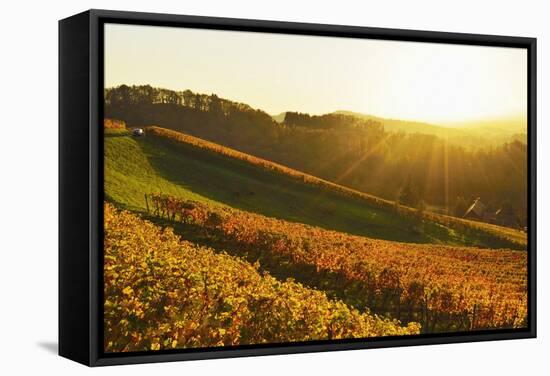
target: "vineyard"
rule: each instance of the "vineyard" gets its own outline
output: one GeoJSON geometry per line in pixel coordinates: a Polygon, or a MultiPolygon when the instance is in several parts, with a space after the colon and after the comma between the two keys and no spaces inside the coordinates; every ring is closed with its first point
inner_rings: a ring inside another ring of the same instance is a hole
{"type": "Polygon", "coordinates": [[[183,134],[164,135],[165,130],[158,128],[147,128],[145,137],[122,136],[111,129],[105,129],[105,191],[107,199],[126,209],[141,212],[146,211],[143,192],[161,192],[184,199],[231,207],[292,222],[297,222],[336,231],[372,238],[422,244],[427,243],[486,248],[504,248],[524,250],[526,242],[525,234],[518,230],[470,221],[451,219],[452,224],[444,224],[445,217],[426,211],[421,213],[401,205],[377,204],[356,191],[357,195],[344,193],[345,187],[332,188],[314,182],[316,178],[312,176],[305,181],[299,177],[301,173],[294,170],[274,170],[267,161],[183,134]],[[188,141],[176,141],[175,136],[188,141]],[[239,154],[241,158],[233,157],[231,153],[239,154]]]}
{"type": "MultiPolygon", "coordinates": [[[[348,197],[363,200],[380,209],[395,211],[396,205],[394,201],[387,200],[337,184],[267,160],[260,158],[208,141],[179,132],[151,125],[147,130],[148,134],[173,140],[180,143],[191,145],[196,148],[211,152],[237,160],[243,161],[280,175],[294,179],[302,183],[315,186],[327,191],[333,192],[348,197]]],[[[504,242],[508,242],[507,247],[517,249],[525,249],[527,244],[526,233],[517,230],[487,223],[469,220],[425,211],[422,215],[429,220],[462,232],[474,230],[482,232],[493,237],[499,238],[504,242]]],[[[413,217],[417,215],[417,209],[399,205],[397,215],[408,217],[413,217]]]]}
{"type": "MultiPolygon", "coordinates": [[[[106,352],[117,352],[289,342],[346,338],[360,338],[386,336],[399,336],[419,333],[419,324],[411,323],[404,327],[394,320],[384,319],[367,311],[361,313],[338,300],[327,298],[324,292],[308,288],[290,279],[282,282],[241,259],[181,240],[170,228],[163,229],[128,212],[116,209],[110,204],[104,205],[104,326],[104,348],[106,352]]],[[[202,221],[210,226],[218,226],[215,213],[206,212],[204,207],[188,205],[180,214],[193,216],[193,221],[202,221]],[[208,216],[201,219],[193,213],[208,216]]],[[[161,201],[154,201],[160,209],[161,201]]],[[[161,215],[171,215],[168,211],[161,215]]]]}
{"type": "Polygon", "coordinates": [[[262,267],[275,275],[290,275],[307,284],[324,291],[330,296],[344,300],[348,305],[407,322],[420,322],[423,332],[455,331],[523,327],[527,325],[527,256],[525,252],[501,249],[496,250],[435,245],[419,245],[371,239],[272,218],[248,212],[191,201],[165,195],[145,195],[151,216],[180,224],[184,236],[199,233],[205,242],[217,245],[253,262],[258,261],[262,267]]]}
{"type": "Polygon", "coordinates": [[[513,229],[416,210],[374,197],[208,141],[156,127],[147,127],[145,137],[132,137],[121,123],[107,122],[105,128],[105,255],[104,348],[109,352],[224,346],[465,331],[527,327],[527,258],[525,233],[513,229]]]}

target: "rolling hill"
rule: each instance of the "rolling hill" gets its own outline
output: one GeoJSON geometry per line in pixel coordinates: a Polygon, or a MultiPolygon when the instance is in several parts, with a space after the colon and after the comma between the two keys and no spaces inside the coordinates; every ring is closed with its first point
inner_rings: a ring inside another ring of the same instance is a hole
{"type": "Polygon", "coordinates": [[[188,200],[203,202],[219,206],[226,206],[267,216],[373,238],[405,242],[475,246],[490,248],[525,249],[526,239],[525,234],[515,230],[428,213],[420,221],[414,209],[401,207],[397,209],[392,202],[359,192],[274,163],[181,133],[156,127],[148,127],[145,137],[133,137],[123,132],[105,129],[105,195],[108,200],[133,211],[144,211],[146,207],[144,195],[159,192],[188,200]]]}
{"type": "Polygon", "coordinates": [[[446,132],[444,127],[436,127],[425,124],[383,119],[385,126],[377,120],[332,113],[314,116],[306,113],[288,112],[274,116],[279,121],[285,116],[284,124],[280,124],[265,111],[212,94],[208,95],[189,91],[179,92],[147,86],[121,86],[105,90],[105,117],[123,121],[131,127],[143,127],[154,125],[180,132],[229,147],[254,156],[275,162],[346,187],[392,201],[397,199],[408,184],[412,185],[418,197],[402,201],[414,207],[418,206],[418,199],[424,202],[428,207],[441,213],[463,215],[467,204],[480,197],[492,213],[510,204],[514,219],[507,225],[519,228],[526,227],[527,202],[526,197],[527,171],[524,166],[527,161],[527,144],[494,131],[487,137],[478,137],[463,123],[451,142],[426,132],[446,132]],[[391,123],[404,131],[389,131],[391,123]]]}
{"type": "Polygon", "coordinates": [[[369,120],[370,119],[381,123],[387,131],[393,132],[416,133],[432,134],[440,137],[453,136],[463,136],[465,132],[461,132],[459,129],[453,128],[449,128],[422,122],[383,118],[377,116],[342,110],[334,111],[337,114],[347,115],[369,120]]]}
{"type": "Polygon", "coordinates": [[[444,126],[422,122],[384,118],[372,115],[342,110],[333,112],[337,114],[348,115],[367,120],[373,120],[381,123],[386,131],[390,132],[417,133],[433,135],[465,146],[476,147],[480,145],[495,145],[516,140],[526,143],[526,125],[525,120],[520,118],[502,119],[496,119],[492,121],[465,122],[453,124],[450,126],[444,126]]]}
{"type": "Polygon", "coordinates": [[[272,119],[278,123],[282,123],[284,121],[286,114],[286,112],[283,112],[276,115],[273,115],[270,117],[274,118],[272,119]]]}

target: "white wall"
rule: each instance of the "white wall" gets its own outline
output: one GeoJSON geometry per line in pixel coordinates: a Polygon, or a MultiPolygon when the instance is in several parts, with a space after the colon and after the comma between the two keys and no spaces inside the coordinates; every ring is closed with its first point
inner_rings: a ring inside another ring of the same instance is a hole
{"type": "Polygon", "coordinates": [[[502,375],[539,374],[550,369],[549,356],[548,295],[549,291],[548,254],[549,239],[545,234],[550,206],[548,198],[550,147],[545,150],[550,130],[546,127],[548,107],[550,30],[545,1],[443,1],[439,0],[359,1],[301,2],[297,0],[259,1],[229,0],[223,1],[107,0],[62,2],[21,0],[3,3],[1,26],[2,50],[0,92],[2,96],[0,146],[1,181],[0,186],[0,292],[0,373],[8,375],[31,371],[61,374],[180,374],[288,375],[293,374],[386,374],[461,375],[494,374],[502,375]],[[539,38],[538,57],[539,210],[539,339],[525,340],[326,353],[119,367],[92,370],[53,355],[57,334],[57,20],[88,8],[98,8],[218,16],[445,31],[527,36],[539,38]]]}

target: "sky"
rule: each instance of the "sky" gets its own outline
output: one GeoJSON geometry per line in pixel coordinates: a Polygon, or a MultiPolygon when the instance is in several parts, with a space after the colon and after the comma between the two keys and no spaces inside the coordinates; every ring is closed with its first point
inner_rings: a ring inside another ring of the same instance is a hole
{"type": "Polygon", "coordinates": [[[105,49],[105,87],[146,84],[173,90],[187,90],[207,94],[214,93],[223,98],[245,103],[274,115],[288,110],[320,115],[342,109],[389,118],[421,121],[447,125],[484,119],[527,118],[527,53],[526,49],[326,37],[130,25],[106,24],[104,33],[105,49]]]}

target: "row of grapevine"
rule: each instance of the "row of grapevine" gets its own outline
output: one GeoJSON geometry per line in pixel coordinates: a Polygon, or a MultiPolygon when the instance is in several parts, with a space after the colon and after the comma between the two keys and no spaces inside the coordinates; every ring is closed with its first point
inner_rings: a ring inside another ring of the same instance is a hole
{"type": "Polygon", "coordinates": [[[350,308],[341,301],[328,299],[323,292],[307,288],[291,280],[280,282],[268,274],[259,272],[258,267],[240,259],[183,241],[168,228],[163,229],[128,212],[118,210],[109,204],[105,204],[104,217],[105,234],[104,243],[104,348],[106,352],[117,352],[289,342],[346,338],[360,338],[384,336],[398,336],[419,333],[419,325],[414,322],[403,328],[398,322],[382,318],[350,308]]]}
{"type": "Polygon", "coordinates": [[[152,194],[149,199],[152,203],[151,213],[171,220],[185,223],[207,230],[207,236],[250,260],[259,260],[262,266],[276,273],[284,269],[291,275],[309,285],[316,286],[358,308],[369,308],[373,313],[385,314],[405,322],[420,321],[424,332],[522,327],[526,325],[527,307],[527,254],[522,251],[480,249],[439,245],[408,244],[366,238],[276,219],[238,210],[182,200],[164,195],[152,194]]]}

